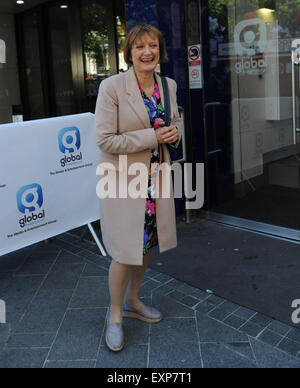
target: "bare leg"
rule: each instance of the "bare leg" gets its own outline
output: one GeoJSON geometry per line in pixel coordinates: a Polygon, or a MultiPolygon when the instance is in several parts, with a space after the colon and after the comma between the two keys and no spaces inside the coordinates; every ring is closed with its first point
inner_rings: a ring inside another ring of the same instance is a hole
{"type": "Polygon", "coordinates": [[[139,292],[140,288],[144,275],[149,263],[151,256],[151,250],[144,256],[143,257],[143,265],[141,266],[131,266],[131,274],[129,282],[127,287],[125,299],[128,304],[132,307],[136,309],[139,309],[142,305],[143,304],[139,299],[139,292]]]}
{"type": "Polygon", "coordinates": [[[109,271],[109,288],[111,301],[110,312],[110,323],[122,323],[122,314],[124,297],[130,276],[130,265],[122,264],[112,260],[109,271]]]}

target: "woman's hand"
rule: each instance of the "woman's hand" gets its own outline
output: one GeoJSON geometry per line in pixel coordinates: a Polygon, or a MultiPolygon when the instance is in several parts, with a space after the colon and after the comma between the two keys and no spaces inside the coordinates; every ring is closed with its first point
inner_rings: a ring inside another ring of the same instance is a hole
{"type": "Polygon", "coordinates": [[[175,142],[179,139],[179,135],[178,130],[175,126],[164,127],[165,124],[162,120],[159,125],[161,126],[161,127],[155,130],[156,135],[158,143],[166,143],[171,144],[175,142]]]}
{"type": "Polygon", "coordinates": [[[176,142],[179,138],[179,134],[178,130],[176,126],[172,126],[168,127],[164,127],[161,129],[165,129],[167,130],[166,133],[165,132],[163,136],[164,142],[165,143],[172,144],[176,142]]]}

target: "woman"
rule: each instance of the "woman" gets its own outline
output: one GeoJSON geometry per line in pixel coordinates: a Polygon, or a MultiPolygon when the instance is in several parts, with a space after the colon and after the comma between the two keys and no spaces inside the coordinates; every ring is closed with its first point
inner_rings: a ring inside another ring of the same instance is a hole
{"type": "Polygon", "coordinates": [[[122,323],[122,316],[135,318],[148,322],[159,322],[162,318],[162,314],[154,308],[144,305],[137,295],[150,259],[152,247],[159,244],[160,252],[177,247],[175,214],[173,197],[159,198],[156,192],[156,181],[159,164],[163,162],[171,164],[167,144],[178,147],[181,135],[180,121],[176,99],[176,82],[168,78],[171,103],[171,125],[166,127],[164,121],[164,99],[161,79],[155,71],[158,64],[167,60],[165,43],[161,32],[151,25],[141,24],[134,27],[127,36],[124,49],[125,60],[131,68],[125,73],[113,76],[103,81],[100,86],[95,115],[96,140],[100,150],[100,164],[109,162],[116,172],[113,176],[119,189],[120,183],[125,181],[129,185],[133,178],[127,171],[134,163],[139,162],[146,166],[146,190],[142,199],[119,194],[118,198],[101,198],[100,203],[100,217],[103,242],[112,259],[109,271],[109,287],[111,302],[106,331],[106,344],[112,351],[120,351],[124,345],[124,337],[122,323]]]}

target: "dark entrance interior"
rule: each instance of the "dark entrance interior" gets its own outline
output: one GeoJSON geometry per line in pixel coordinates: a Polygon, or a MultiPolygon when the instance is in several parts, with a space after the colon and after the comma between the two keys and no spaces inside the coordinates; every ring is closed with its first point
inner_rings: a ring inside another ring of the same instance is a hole
{"type": "Polygon", "coordinates": [[[39,4],[33,3],[34,7],[15,15],[16,20],[18,55],[24,120],[38,119],[87,112],[94,112],[98,89],[101,80],[124,69],[124,64],[121,59],[124,39],[126,34],[125,21],[125,5],[123,0],[110,1],[106,0],[73,0],[62,3],[55,1],[39,4]]]}

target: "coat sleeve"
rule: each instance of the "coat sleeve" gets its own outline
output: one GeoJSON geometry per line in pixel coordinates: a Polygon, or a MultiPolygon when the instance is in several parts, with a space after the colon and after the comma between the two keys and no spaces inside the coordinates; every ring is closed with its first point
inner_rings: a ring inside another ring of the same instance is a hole
{"type": "Polygon", "coordinates": [[[183,130],[179,113],[178,109],[177,98],[177,85],[175,81],[171,80],[172,83],[170,96],[173,110],[174,110],[174,116],[172,119],[171,124],[177,127],[179,134],[179,138],[176,143],[170,144],[171,147],[178,148],[179,145],[182,137],[182,132],[183,130]]]}
{"type": "Polygon", "coordinates": [[[118,98],[113,85],[110,79],[102,81],[100,86],[97,101],[95,115],[95,128],[96,142],[99,148],[106,153],[117,154],[127,154],[139,152],[149,149],[155,149],[158,145],[158,144],[155,132],[153,128],[149,128],[136,130],[129,130],[124,133],[118,135],[118,121],[123,119],[118,116],[118,98]]]}

